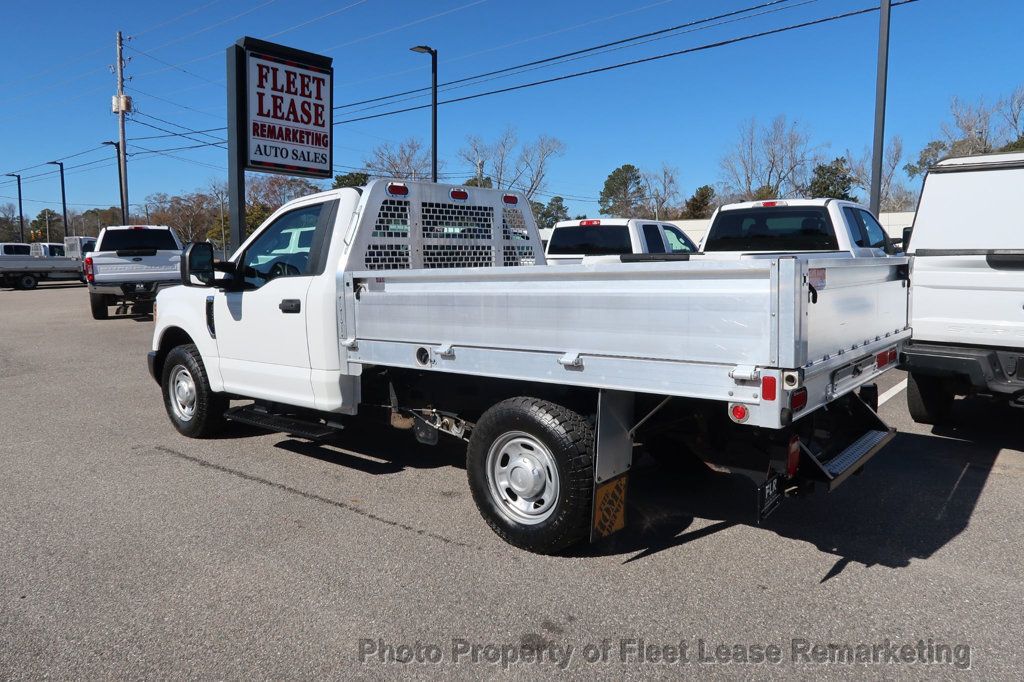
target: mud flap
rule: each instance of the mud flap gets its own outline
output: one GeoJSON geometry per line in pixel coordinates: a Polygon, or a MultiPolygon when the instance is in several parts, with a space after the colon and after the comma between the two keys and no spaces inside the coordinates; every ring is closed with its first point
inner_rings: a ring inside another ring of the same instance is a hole
{"type": "Polygon", "coordinates": [[[766,518],[780,506],[783,496],[783,483],[782,478],[779,474],[774,474],[763,484],[757,487],[757,504],[756,515],[757,525],[761,525],[766,518]]]}
{"type": "Polygon", "coordinates": [[[624,528],[629,472],[631,466],[633,445],[631,430],[631,421],[634,415],[633,405],[634,397],[631,392],[600,390],[598,397],[592,521],[590,534],[592,542],[602,539],[624,528]]]}

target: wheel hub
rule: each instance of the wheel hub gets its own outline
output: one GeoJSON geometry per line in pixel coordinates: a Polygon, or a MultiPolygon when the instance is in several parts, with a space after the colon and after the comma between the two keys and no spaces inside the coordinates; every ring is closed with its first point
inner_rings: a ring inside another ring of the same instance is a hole
{"type": "Polygon", "coordinates": [[[540,523],[552,514],[559,497],[559,481],[555,459],[546,446],[537,438],[524,432],[505,433],[493,442],[487,456],[487,473],[491,497],[501,512],[515,522],[528,525],[540,523]]]}
{"type": "Polygon", "coordinates": [[[172,373],[172,380],[168,388],[171,407],[176,416],[183,421],[189,421],[194,417],[196,408],[196,388],[194,380],[190,372],[184,366],[177,366],[172,373]]]}
{"type": "Polygon", "coordinates": [[[512,467],[509,476],[510,485],[516,494],[523,497],[533,497],[544,488],[545,477],[540,464],[531,457],[524,456],[518,459],[512,467]]]}

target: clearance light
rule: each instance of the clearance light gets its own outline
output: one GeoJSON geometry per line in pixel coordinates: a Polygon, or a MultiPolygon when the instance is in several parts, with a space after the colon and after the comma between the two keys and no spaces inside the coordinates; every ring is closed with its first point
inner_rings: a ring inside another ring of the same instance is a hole
{"type": "Polygon", "coordinates": [[[468,199],[468,193],[465,189],[457,188],[450,191],[450,196],[453,200],[464,201],[468,199]]]}
{"type": "Polygon", "coordinates": [[[504,194],[503,197],[503,203],[510,205],[516,205],[518,202],[518,197],[513,194],[504,194]]]}
{"type": "Polygon", "coordinates": [[[403,183],[388,183],[386,190],[389,195],[396,196],[407,196],[409,193],[409,189],[407,185],[403,183]]]}
{"type": "Polygon", "coordinates": [[[597,226],[601,224],[601,221],[598,219],[590,219],[586,220],[581,220],[579,223],[580,226],[597,226]]]}
{"type": "Polygon", "coordinates": [[[734,422],[745,423],[749,417],[749,410],[745,405],[739,404],[735,404],[730,407],[729,413],[734,422]]]}
{"type": "Polygon", "coordinates": [[[790,409],[794,412],[801,410],[807,405],[808,399],[808,393],[806,388],[804,387],[790,393],[790,409]]]}
{"type": "Polygon", "coordinates": [[[777,394],[777,381],[775,376],[762,376],[761,389],[761,396],[764,401],[772,401],[776,400],[777,394]]]}
{"type": "Polygon", "coordinates": [[[800,455],[800,441],[799,436],[793,435],[790,440],[788,448],[787,465],[787,474],[791,479],[797,472],[800,455]]]}

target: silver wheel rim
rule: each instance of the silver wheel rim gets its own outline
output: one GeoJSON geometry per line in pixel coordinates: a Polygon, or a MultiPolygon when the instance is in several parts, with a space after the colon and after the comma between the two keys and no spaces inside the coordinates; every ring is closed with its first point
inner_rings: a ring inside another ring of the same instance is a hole
{"type": "Polygon", "coordinates": [[[547,447],[534,437],[520,430],[503,434],[492,443],[487,455],[486,470],[490,495],[500,511],[513,522],[528,525],[540,524],[554,512],[559,493],[559,480],[555,459],[547,447]]]}
{"type": "Polygon", "coordinates": [[[189,421],[194,417],[196,408],[196,388],[194,380],[190,372],[184,366],[178,365],[171,371],[171,380],[168,386],[168,392],[170,404],[175,415],[181,421],[189,421]]]}

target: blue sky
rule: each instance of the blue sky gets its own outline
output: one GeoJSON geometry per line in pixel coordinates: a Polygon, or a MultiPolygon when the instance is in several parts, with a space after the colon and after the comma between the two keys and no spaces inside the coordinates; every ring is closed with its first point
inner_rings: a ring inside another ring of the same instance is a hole
{"type": "MultiPolygon", "coordinates": [[[[126,74],[139,116],[128,124],[129,150],[178,148],[197,143],[181,137],[130,141],[162,133],[141,123],[180,131],[162,120],[199,131],[225,125],[224,48],[245,34],[334,56],[336,105],[429,85],[429,58],[407,49],[423,42],[439,49],[441,83],[758,4],[759,0],[571,0],[542,2],[537,0],[184,0],[178,3],[37,0],[30,3],[2,3],[0,25],[7,27],[0,73],[0,172],[23,171],[26,218],[47,206],[59,210],[59,182],[56,176],[30,177],[55,167],[27,168],[90,149],[117,136],[116,117],[110,114],[115,30],[130,36],[126,74]]],[[[679,169],[683,193],[720,178],[719,161],[747,118],[767,121],[780,113],[804,123],[830,153],[862,152],[871,141],[878,14],[874,13],[624,69],[441,107],[438,146],[447,173],[470,172],[455,156],[469,133],[492,139],[511,123],[526,140],[546,133],[566,142],[566,154],[552,163],[547,191],[570,196],[572,212],[597,214],[596,198],[608,172],[626,161],[653,171],[664,161],[679,169]]],[[[922,0],[893,10],[887,133],[901,135],[910,155],[937,134],[952,95],[993,101],[1024,81],[1024,43],[1018,36],[1024,21],[1024,3],[1007,0],[922,0]]],[[[873,0],[792,0],[767,8],[776,11],[453,91],[450,96],[479,92],[704,44],[870,6],[873,0]]],[[[150,193],[190,191],[225,175],[226,151],[208,147],[129,159],[130,202],[141,203],[150,193]]],[[[379,142],[429,136],[429,109],[339,126],[335,130],[335,165],[358,167],[379,142]]],[[[68,202],[77,209],[118,204],[117,175],[110,147],[66,159],[68,202]]],[[[17,196],[12,180],[0,177],[0,203],[17,196]]],[[[395,107],[429,102],[425,96],[395,107]]]]}

